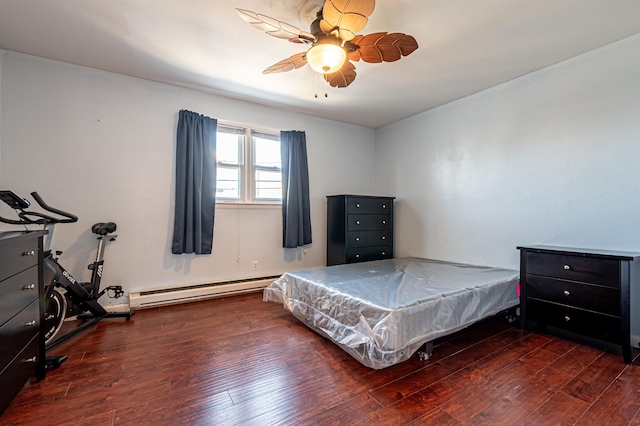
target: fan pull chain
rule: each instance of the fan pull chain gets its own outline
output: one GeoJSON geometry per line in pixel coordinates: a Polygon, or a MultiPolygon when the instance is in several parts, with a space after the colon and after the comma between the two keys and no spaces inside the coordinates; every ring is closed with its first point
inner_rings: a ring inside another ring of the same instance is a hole
{"type": "MultiPolygon", "coordinates": [[[[328,94],[326,91],[325,93],[325,98],[329,97],[328,96],[328,94]]],[[[323,79],[324,79],[324,78],[323,77],[323,79]]]]}
{"type": "MultiPolygon", "coordinates": [[[[317,98],[318,98],[318,73],[315,73],[315,87],[316,85],[314,97],[317,98]]],[[[328,92],[324,92],[326,93],[324,95],[326,99],[328,96],[328,92]]]]}

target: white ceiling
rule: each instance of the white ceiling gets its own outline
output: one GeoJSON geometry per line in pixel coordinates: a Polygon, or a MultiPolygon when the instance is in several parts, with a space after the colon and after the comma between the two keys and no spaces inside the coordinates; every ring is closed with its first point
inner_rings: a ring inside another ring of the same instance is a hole
{"type": "Polygon", "coordinates": [[[0,48],[147,79],[179,85],[364,126],[374,129],[507,81],[640,32],[640,0],[379,0],[362,34],[382,31],[407,33],[415,37],[419,45],[418,50],[396,62],[377,64],[356,62],[357,78],[348,88],[333,89],[307,67],[280,74],[263,75],[261,70],[302,50],[306,47],[269,36],[243,22],[234,9],[243,8],[278,19],[307,31],[324,0],[0,0],[0,48]]]}

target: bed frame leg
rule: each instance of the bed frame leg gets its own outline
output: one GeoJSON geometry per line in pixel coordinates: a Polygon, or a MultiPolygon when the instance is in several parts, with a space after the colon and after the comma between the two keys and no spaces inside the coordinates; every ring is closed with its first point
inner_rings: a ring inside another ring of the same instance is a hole
{"type": "Polygon", "coordinates": [[[419,359],[419,360],[424,361],[429,360],[432,355],[433,349],[433,341],[430,341],[421,346],[417,352],[419,359]]]}
{"type": "Polygon", "coordinates": [[[518,315],[517,310],[516,308],[512,308],[505,311],[505,317],[508,323],[516,323],[518,320],[518,315]]]}

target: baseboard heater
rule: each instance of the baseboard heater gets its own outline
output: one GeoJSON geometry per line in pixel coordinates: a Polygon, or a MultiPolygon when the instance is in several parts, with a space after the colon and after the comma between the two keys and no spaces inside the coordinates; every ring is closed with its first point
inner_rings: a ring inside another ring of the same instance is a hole
{"type": "Polygon", "coordinates": [[[131,309],[137,309],[195,301],[228,295],[232,295],[250,292],[260,290],[281,276],[277,275],[275,276],[269,276],[219,282],[171,287],[147,290],[139,292],[131,292],[129,295],[131,309]]]}

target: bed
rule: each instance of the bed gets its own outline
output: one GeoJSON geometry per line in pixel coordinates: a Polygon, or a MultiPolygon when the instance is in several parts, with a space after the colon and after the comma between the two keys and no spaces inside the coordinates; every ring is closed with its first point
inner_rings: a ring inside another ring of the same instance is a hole
{"type": "Polygon", "coordinates": [[[519,301],[516,291],[520,271],[416,258],[399,258],[287,272],[264,289],[263,300],[280,303],[305,325],[331,340],[364,365],[376,369],[381,369],[406,360],[424,345],[432,345],[434,339],[456,332],[478,321],[518,305],[519,301]]]}

